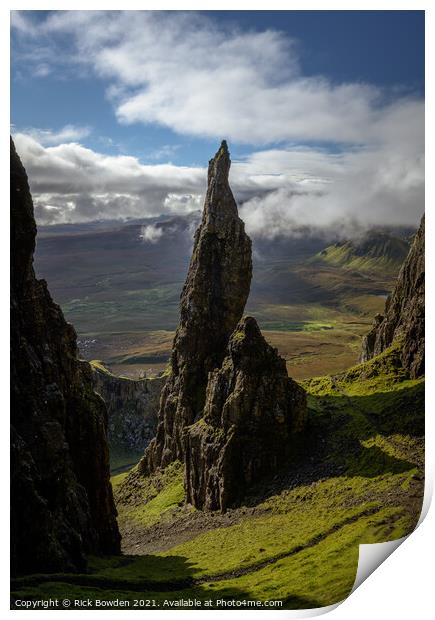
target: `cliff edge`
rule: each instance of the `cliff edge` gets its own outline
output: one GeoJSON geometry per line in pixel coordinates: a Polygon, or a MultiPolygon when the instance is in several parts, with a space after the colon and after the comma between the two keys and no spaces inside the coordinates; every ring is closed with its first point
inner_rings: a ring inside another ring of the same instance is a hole
{"type": "Polygon", "coordinates": [[[107,414],[103,400],[93,391],[91,369],[88,363],[79,360],[75,330],[65,320],[61,310],[52,300],[45,281],[36,279],[33,268],[36,229],[31,196],[26,173],[11,139],[11,424],[11,550],[13,574],[83,570],[86,564],[86,554],[112,554],[120,551],[120,540],[109,475],[109,457],[106,436],[107,414]]]}

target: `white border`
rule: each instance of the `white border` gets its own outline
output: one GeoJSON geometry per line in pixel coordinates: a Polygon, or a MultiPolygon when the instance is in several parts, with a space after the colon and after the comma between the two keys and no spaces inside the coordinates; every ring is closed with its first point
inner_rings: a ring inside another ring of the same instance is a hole
{"type": "MultiPolygon", "coordinates": [[[[375,577],[367,580],[339,606],[335,606],[331,616],[335,620],[366,620],[369,613],[375,618],[388,618],[424,620],[433,616],[433,553],[435,549],[435,514],[434,508],[418,528],[393,555],[377,569],[375,577]]],[[[3,77],[9,93],[9,10],[69,9],[84,10],[92,9],[105,10],[129,9],[134,10],[158,9],[173,10],[426,10],[426,68],[426,92],[427,110],[434,110],[433,80],[430,75],[434,70],[432,61],[434,49],[433,11],[429,1],[380,0],[323,2],[310,0],[285,2],[273,0],[264,3],[252,0],[247,4],[236,0],[171,2],[149,0],[145,2],[125,0],[121,3],[112,1],[100,2],[93,1],[57,2],[50,0],[43,2],[16,0],[0,8],[0,45],[3,77]]],[[[0,99],[3,123],[2,157],[0,169],[2,194],[2,223],[0,230],[3,237],[0,246],[1,301],[0,362],[0,375],[2,383],[3,423],[7,424],[9,389],[9,335],[8,331],[9,317],[7,301],[9,286],[9,232],[8,219],[9,189],[9,157],[6,151],[9,137],[9,97],[0,99]]],[[[427,324],[427,376],[426,397],[428,402],[426,421],[426,472],[427,476],[425,500],[430,503],[433,487],[435,466],[434,421],[435,413],[430,406],[434,399],[433,373],[434,331],[432,327],[433,307],[433,273],[431,267],[435,260],[435,246],[430,245],[434,229],[433,222],[434,184],[431,176],[426,176],[428,210],[426,215],[427,263],[426,312],[430,318],[427,324]]],[[[8,542],[5,538],[9,528],[5,501],[0,515],[4,546],[0,601],[1,608],[9,611],[8,542]]],[[[8,444],[9,433],[5,429],[1,436],[4,443],[1,450],[3,481],[4,488],[9,481],[8,444]]],[[[433,143],[433,115],[427,115],[427,136],[432,138],[428,140],[426,152],[430,170],[434,169],[433,143]]],[[[306,611],[264,611],[261,618],[306,617],[313,614],[306,611]]],[[[192,619],[191,611],[157,611],[146,614],[171,619],[192,619]]],[[[210,611],[207,616],[221,617],[226,611],[210,611]]],[[[255,615],[253,611],[242,612],[232,611],[232,615],[243,613],[245,618],[255,615]]],[[[196,611],[193,618],[203,618],[203,612],[196,611]]],[[[75,612],[85,614],[97,613],[93,610],[75,612]]],[[[110,612],[120,615],[127,611],[110,612]]],[[[326,613],[330,608],[323,608],[322,612],[326,613]]]]}

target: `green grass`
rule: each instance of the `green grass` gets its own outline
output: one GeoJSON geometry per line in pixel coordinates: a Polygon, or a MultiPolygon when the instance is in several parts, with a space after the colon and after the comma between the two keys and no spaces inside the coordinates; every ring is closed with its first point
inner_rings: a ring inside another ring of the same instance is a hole
{"type": "Polygon", "coordinates": [[[257,572],[240,577],[237,581],[237,587],[232,580],[220,582],[217,589],[215,584],[208,584],[208,592],[227,589],[227,597],[233,586],[235,597],[240,590],[249,594],[250,598],[262,600],[269,599],[283,600],[285,608],[316,607],[326,606],[342,600],[348,596],[354,582],[358,560],[358,546],[362,541],[369,543],[399,537],[409,530],[405,518],[396,519],[397,511],[384,509],[374,517],[366,517],[331,534],[316,546],[302,550],[299,554],[281,560],[257,572]],[[387,523],[394,519],[393,530],[387,523]]]}
{"type": "Polygon", "coordinates": [[[316,255],[314,260],[330,265],[337,266],[353,271],[372,273],[396,272],[398,267],[403,259],[403,256],[396,258],[385,256],[374,256],[366,255],[360,256],[355,253],[353,248],[350,243],[329,246],[324,250],[316,255]]]}
{"type": "Polygon", "coordinates": [[[302,383],[309,394],[318,395],[336,394],[344,391],[348,395],[366,395],[378,392],[390,391],[404,388],[421,383],[421,379],[413,381],[408,379],[406,372],[401,365],[400,354],[400,343],[397,343],[384,352],[365,363],[356,365],[346,371],[334,376],[316,377],[302,383]]]}
{"type": "Polygon", "coordinates": [[[126,471],[112,476],[111,479],[112,488],[114,493],[116,493],[118,489],[118,488],[128,475],[128,471],[126,471]]]}
{"type": "MultiPolygon", "coordinates": [[[[313,606],[328,605],[341,600],[349,594],[355,577],[358,558],[358,545],[362,542],[368,543],[401,537],[409,531],[409,522],[397,509],[380,507],[376,513],[365,516],[358,508],[348,511],[356,520],[346,524],[345,519],[328,522],[326,511],[319,523],[311,522],[304,525],[301,539],[294,532],[294,521],[290,539],[286,540],[279,530],[273,530],[276,520],[255,532],[252,527],[249,537],[229,527],[228,537],[234,532],[240,535],[233,548],[225,536],[225,530],[218,530],[214,541],[201,539],[193,549],[186,544],[160,555],[105,559],[95,558],[90,561],[91,574],[81,576],[81,585],[74,584],[74,577],[54,576],[52,582],[32,585],[15,583],[17,595],[24,598],[62,597],[75,598],[123,598],[134,600],[142,591],[142,597],[158,600],[196,597],[202,600],[228,597],[266,600],[275,599],[288,601],[288,607],[313,606]],[[208,580],[210,553],[220,571],[250,567],[267,559],[263,545],[273,541],[276,556],[283,552],[289,555],[236,578],[227,578],[216,582],[208,580]],[[170,583],[175,585],[187,579],[194,580],[201,579],[199,583],[173,591],[170,583]],[[237,563],[237,556],[249,554],[253,555],[241,564],[237,563]],[[322,525],[327,528],[327,536],[322,539],[322,525]],[[316,526],[309,532],[309,524],[316,526]],[[276,542],[277,536],[282,545],[276,542]]],[[[302,525],[299,520],[297,530],[302,525]]],[[[285,533],[290,530],[290,522],[285,533]]],[[[281,522],[285,523],[284,515],[281,522]]]]}
{"type": "MultiPolygon", "coordinates": [[[[165,517],[167,513],[184,501],[183,468],[181,463],[175,461],[163,471],[147,479],[138,475],[134,477],[134,482],[130,479],[129,483],[134,485],[134,497],[127,497],[118,507],[118,519],[120,523],[136,524],[143,527],[149,527],[165,517]]],[[[121,485],[117,475],[112,480],[117,488],[121,485]]],[[[127,493],[127,484],[125,489],[127,493]]],[[[124,477],[121,482],[125,481],[124,477]]]]}
{"type": "MultiPolygon", "coordinates": [[[[145,288],[141,290],[122,290],[122,295],[115,296],[111,299],[100,298],[97,294],[83,298],[78,298],[62,303],[62,308],[68,320],[78,327],[80,333],[92,332],[99,333],[102,324],[101,317],[104,317],[104,331],[127,331],[133,325],[144,328],[158,330],[175,329],[178,321],[180,284],[159,286],[154,288],[145,288]]],[[[109,289],[108,295],[113,295],[113,290],[109,289]]]]}
{"type": "Polygon", "coordinates": [[[129,365],[140,364],[154,364],[167,363],[169,359],[169,356],[165,354],[163,355],[145,355],[139,354],[139,355],[115,356],[111,358],[112,363],[117,364],[125,364],[129,365]]]}
{"type": "MultiPolygon", "coordinates": [[[[225,598],[256,600],[282,600],[284,608],[300,608],[330,605],[344,599],[352,588],[357,568],[359,544],[381,542],[399,538],[411,532],[419,516],[424,461],[423,422],[424,381],[409,381],[398,363],[398,351],[396,347],[365,364],[356,366],[334,377],[320,377],[303,383],[308,392],[309,418],[305,447],[307,479],[291,486],[292,469],[287,483],[271,483],[271,493],[255,503],[255,511],[242,512],[234,523],[218,527],[212,525],[163,551],[149,555],[90,559],[89,574],[76,576],[61,575],[17,580],[12,586],[19,598],[63,597],[113,599],[117,597],[132,601],[137,598],[154,599],[159,606],[167,599],[194,598],[201,600],[225,598]],[[317,461],[311,463],[309,455],[316,455],[317,461]]],[[[162,527],[170,538],[171,527],[192,508],[184,507],[183,472],[181,463],[176,463],[148,478],[140,477],[135,470],[112,477],[121,528],[147,528],[158,537],[162,527]]]]}
{"type": "MultiPolygon", "coordinates": [[[[295,549],[306,546],[315,538],[324,536],[332,528],[339,528],[350,519],[358,520],[360,515],[373,505],[360,506],[343,511],[342,506],[328,507],[323,503],[315,504],[316,499],[312,496],[313,505],[309,512],[300,504],[295,507],[294,502],[292,512],[277,512],[273,509],[271,514],[262,517],[246,519],[236,526],[215,529],[199,536],[192,541],[181,544],[162,554],[164,556],[179,555],[185,557],[194,567],[196,576],[216,575],[254,566],[267,560],[273,559],[280,555],[293,553],[295,549]]],[[[306,489],[302,489],[302,494],[306,493],[306,489]]]]}
{"type": "Polygon", "coordinates": [[[263,321],[262,325],[265,330],[285,331],[294,332],[312,332],[326,330],[331,330],[335,327],[333,324],[313,321],[301,321],[297,322],[281,321],[263,321]]]}
{"type": "Polygon", "coordinates": [[[90,360],[90,365],[97,370],[98,370],[109,376],[113,376],[102,360],[90,360]]]}
{"type": "MultiPolygon", "coordinates": [[[[198,538],[195,542],[180,545],[163,554],[109,559],[93,558],[90,562],[91,574],[82,576],[82,585],[76,585],[73,578],[67,576],[53,577],[53,581],[39,585],[15,584],[17,596],[24,598],[58,597],[111,599],[119,597],[130,601],[138,597],[159,600],[195,597],[203,600],[227,597],[239,599],[283,600],[289,608],[330,605],[346,597],[352,588],[357,566],[359,544],[399,538],[409,532],[411,524],[408,517],[396,508],[380,508],[372,514],[365,514],[369,509],[377,510],[373,504],[350,509],[344,514],[328,517],[327,500],[317,521],[314,513],[316,505],[308,519],[306,512],[297,512],[288,519],[289,513],[273,514],[271,518],[259,518],[232,528],[218,529],[198,538]],[[220,581],[211,581],[206,577],[241,568],[252,569],[235,579],[229,576],[220,581]],[[177,583],[187,580],[201,580],[187,587],[173,588],[177,583]],[[273,561],[255,570],[255,566],[268,559],[273,561]]],[[[323,490],[324,500],[330,495],[331,487],[323,490]]]]}

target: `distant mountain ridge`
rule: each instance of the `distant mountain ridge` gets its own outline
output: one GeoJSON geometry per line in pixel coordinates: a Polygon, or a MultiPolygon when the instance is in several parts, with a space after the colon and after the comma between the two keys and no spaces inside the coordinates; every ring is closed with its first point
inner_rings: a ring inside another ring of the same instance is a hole
{"type": "Polygon", "coordinates": [[[322,262],[352,270],[362,271],[395,270],[402,264],[408,253],[410,245],[407,239],[377,230],[367,232],[361,239],[339,242],[329,246],[316,255],[315,259],[322,262]]]}

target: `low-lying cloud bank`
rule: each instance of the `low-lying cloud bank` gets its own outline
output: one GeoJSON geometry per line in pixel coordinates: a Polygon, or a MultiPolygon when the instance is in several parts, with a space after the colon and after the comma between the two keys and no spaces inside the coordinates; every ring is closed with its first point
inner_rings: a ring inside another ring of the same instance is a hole
{"type": "MultiPolygon", "coordinates": [[[[424,208],[424,164],[419,145],[414,141],[396,141],[381,146],[355,149],[336,154],[319,148],[293,147],[255,152],[243,161],[234,162],[231,171],[231,184],[250,235],[272,238],[279,235],[298,236],[301,227],[312,229],[315,235],[321,233],[348,236],[362,229],[380,225],[415,226],[424,208]]],[[[28,172],[35,203],[37,221],[42,224],[91,221],[99,219],[121,219],[186,214],[201,209],[206,182],[206,168],[181,167],[169,164],[143,165],[135,157],[103,155],[76,143],[44,146],[31,136],[21,133],[14,135],[18,151],[28,172]]]]}
{"type": "Polygon", "coordinates": [[[204,191],[205,177],[202,169],[173,166],[169,164],[143,165],[134,156],[110,156],[98,153],[77,143],[66,143],[51,147],[45,147],[32,136],[19,133],[14,136],[17,149],[27,170],[34,198],[37,221],[44,224],[89,221],[104,219],[155,216],[165,212],[169,214],[183,213],[198,209],[198,195],[204,191]]]}

